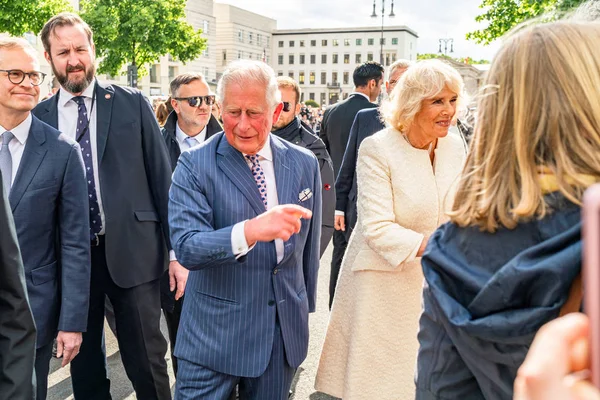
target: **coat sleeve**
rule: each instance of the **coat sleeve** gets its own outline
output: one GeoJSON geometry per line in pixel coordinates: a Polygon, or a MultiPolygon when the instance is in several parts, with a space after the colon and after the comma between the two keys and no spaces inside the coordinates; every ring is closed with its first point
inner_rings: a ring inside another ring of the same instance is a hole
{"type": "Polygon", "coordinates": [[[336,210],[346,212],[348,200],[348,196],[353,184],[356,168],[356,154],[358,137],[358,133],[360,130],[360,113],[358,113],[355,118],[350,131],[349,138],[344,154],[342,164],[336,180],[336,210]]]}
{"type": "Polygon", "coordinates": [[[388,264],[376,262],[360,265],[360,269],[371,269],[386,270],[398,268],[403,262],[411,260],[415,248],[419,246],[423,239],[424,235],[399,225],[396,221],[392,183],[388,162],[394,162],[388,159],[387,153],[383,147],[385,143],[380,143],[378,137],[374,136],[364,139],[359,150],[357,170],[358,187],[359,189],[357,203],[362,232],[371,251],[376,253],[379,258],[383,258],[388,264]]]}
{"type": "Polygon", "coordinates": [[[315,158],[311,158],[314,166],[311,170],[314,177],[313,190],[314,201],[313,214],[309,222],[309,231],[307,237],[303,255],[303,270],[309,308],[309,312],[315,312],[316,308],[317,287],[320,251],[321,226],[322,222],[322,211],[320,205],[322,201],[322,185],[320,175],[318,171],[318,164],[315,158]]]}
{"type": "Polygon", "coordinates": [[[77,332],[85,332],[87,328],[87,321],[90,290],[91,263],[89,233],[89,209],[87,185],[84,164],[78,143],[72,145],[63,177],[58,209],[60,236],[61,308],[58,327],[58,331],[77,332]]]}
{"type": "Polygon", "coordinates": [[[322,191],[322,218],[321,229],[320,252],[320,256],[322,256],[332,238],[334,230],[334,221],[336,197],[336,192],[334,187],[335,181],[332,161],[325,147],[319,139],[315,139],[320,142],[322,147],[319,152],[318,160],[320,168],[321,188],[325,188],[322,191]]]}
{"type": "Polygon", "coordinates": [[[324,112],[324,113],[320,131],[319,136],[325,145],[326,149],[329,154],[331,154],[331,152],[329,140],[328,135],[329,130],[328,121],[330,112],[330,108],[324,112]]]}
{"type": "Polygon", "coordinates": [[[24,269],[18,244],[14,223],[7,196],[3,189],[2,178],[0,174],[0,323],[0,400],[28,400],[34,398],[34,362],[36,342],[36,331],[32,314],[30,308],[25,284],[24,269]]]}

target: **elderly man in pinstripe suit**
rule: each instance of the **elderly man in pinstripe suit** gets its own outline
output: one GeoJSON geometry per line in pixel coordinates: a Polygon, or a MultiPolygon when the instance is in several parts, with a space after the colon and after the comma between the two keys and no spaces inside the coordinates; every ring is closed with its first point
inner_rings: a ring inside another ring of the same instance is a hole
{"type": "Polygon", "coordinates": [[[199,146],[183,152],[176,168],[170,193],[169,218],[172,241],[177,258],[190,272],[175,351],[179,364],[175,399],[227,399],[238,384],[241,399],[271,400],[286,399],[295,370],[306,357],[308,342],[308,313],[315,310],[321,219],[321,186],[318,162],[311,152],[270,135],[272,124],[276,122],[282,109],[277,83],[273,70],[263,62],[237,61],[229,65],[218,85],[217,94],[222,110],[224,132],[215,135],[199,146]]]}

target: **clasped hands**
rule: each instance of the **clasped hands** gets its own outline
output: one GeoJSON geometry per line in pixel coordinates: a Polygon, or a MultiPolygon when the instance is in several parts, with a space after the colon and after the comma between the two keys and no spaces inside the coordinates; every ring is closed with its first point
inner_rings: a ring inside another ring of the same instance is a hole
{"type": "Polygon", "coordinates": [[[244,233],[248,246],[252,246],[257,242],[269,242],[278,239],[286,241],[294,234],[300,233],[302,219],[310,219],[312,216],[312,211],[298,205],[292,204],[285,205],[278,205],[254,218],[247,221],[244,226],[244,233]]]}

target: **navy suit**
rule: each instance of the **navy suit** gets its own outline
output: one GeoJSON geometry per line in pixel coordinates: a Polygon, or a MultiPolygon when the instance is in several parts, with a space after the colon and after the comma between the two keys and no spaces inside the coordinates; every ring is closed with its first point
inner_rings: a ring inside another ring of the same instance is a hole
{"type": "Polygon", "coordinates": [[[52,342],[58,330],[72,332],[85,332],[87,327],[90,280],[90,260],[88,194],[81,151],[78,144],[32,115],[31,128],[9,197],[22,256],[29,299],[37,330],[36,374],[38,378],[38,398],[45,399],[48,373],[52,342]]]}
{"type": "Polygon", "coordinates": [[[335,188],[336,190],[336,210],[343,211],[345,215],[346,236],[348,241],[356,223],[357,217],[357,186],[356,169],[359,147],[364,139],[385,128],[378,109],[363,109],[357,113],[351,128],[350,134],[340,170],[336,180],[335,188]]]}
{"type": "MultiPolygon", "coordinates": [[[[319,264],[321,213],[321,186],[318,162],[312,152],[270,135],[279,204],[298,204],[313,211],[312,220],[303,219],[301,232],[285,242],[283,260],[278,264],[274,242],[260,242],[244,256],[236,259],[232,248],[231,235],[234,224],[266,212],[254,179],[242,154],[228,143],[223,133],[219,133],[200,146],[183,153],[174,174],[170,195],[169,217],[173,246],[180,263],[191,271],[187,284],[186,295],[175,352],[181,363],[178,384],[182,373],[183,360],[226,376],[255,378],[264,374],[279,349],[293,372],[306,357],[308,345],[308,313],[315,310],[317,276],[319,264]],[[299,201],[299,194],[308,187],[314,195],[306,201],[299,201]]],[[[276,394],[261,394],[258,398],[287,398],[287,389],[275,384],[276,394]]],[[[196,392],[184,398],[210,398],[203,392],[196,392]]],[[[275,371],[274,382],[280,382],[279,371],[275,371]]],[[[242,379],[239,390],[245,386],[242,379]]]]}

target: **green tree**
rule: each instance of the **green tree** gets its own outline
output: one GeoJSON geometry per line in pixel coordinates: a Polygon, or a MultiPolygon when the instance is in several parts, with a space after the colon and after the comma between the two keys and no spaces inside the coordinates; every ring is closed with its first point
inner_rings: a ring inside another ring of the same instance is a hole
{"type": "Polygon", "coordinates": [[[71,11],[72,9],[68,0],[0,0],[0,32],[5,32],[14,36],[21,36],[28,32],[32,32],[37,35],[41,30],[46,21],[56,14],[63,11],[71,11]]]}
{"type": "Polygon", "coordinates": [[[584,2],[584,0],[482,0],[480,8],[485,10],[484,14],[479,15],[475,18],[477,22],[487,22],[488,24],[486,28],[466,34],[467,39],[472,40],[478,43],[487,44],[502,36],[512,28],[522,22],[537,17],[544,15],[551,19],[557,18],[563,13],[575,7],[584,2]]]}
{"type": "Polygon", "coordinates": [[[318,108],[319,106],[319,105],[315,100],[309,99],[304,102],[306,106],[310,106],[314,108],[318,108]]]}
{"type": "Polygon", "coordinates": [[[454,58],[443,54],[435,53],[426,53],[422,54],[417,54],[417,60],[436,59],[441,59],[452,60],[463,63],[470,64],[490,64],[489,60],[482,59],[480,60],[476,60],[470,57],[464,57],[454,58]]]}
{"type": "Polygon", "coordinates": [[[201,30],[196,30],[185,20],[185,8],[186,0],[88,0],[81,3],[81,16],[92,28],[97,55],[100,61],[98,72],[116,76],[122,73],[124,65],[130,63],[138,67],[138,74],[143,75],[147,73],[144,65],[157,61],[162,55],[170,54],[174,60],[186,62],[197,58],[206,47],[206,40],[201,37],[201,30]]]}

